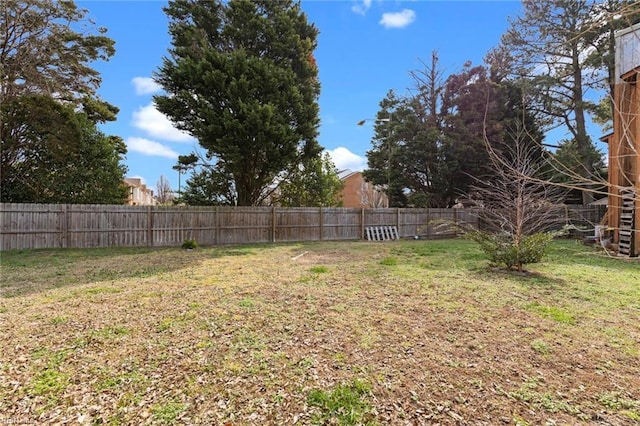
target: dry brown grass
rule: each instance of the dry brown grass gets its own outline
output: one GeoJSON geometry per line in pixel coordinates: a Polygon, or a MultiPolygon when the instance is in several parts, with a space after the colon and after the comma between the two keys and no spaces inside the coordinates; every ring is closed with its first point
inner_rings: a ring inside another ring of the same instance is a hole
{"type": "Polygon", "coordinates": [[[491,271],[473,244],[464,241],[406,242],[384,243],[345,242],[212,248],[148,250],[144,249],[40,251],[3,254],[0,308],[0,422],[144,424],[231,424],[235,425],[351,423],[309,403],[312,390],[329,392],[354,382],[368,386],[351,422],[374,424],[638,424],[640,418],[640,267],[638,262],[618,262],[569,243],[559,243],[545,263],[532,266],[536,273],[525,276],[491,271]]]}

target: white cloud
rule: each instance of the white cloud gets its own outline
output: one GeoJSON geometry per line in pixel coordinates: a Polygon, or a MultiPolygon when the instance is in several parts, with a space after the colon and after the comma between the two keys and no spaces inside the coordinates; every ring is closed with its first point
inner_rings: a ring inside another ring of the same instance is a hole
{"type": "Polygon", "coordinates": [[[353,153],[348,149],[344,147],[339,147],[332,150],[327,150],[331,157],[335,165],[338,170],[349,169],[353,171],[359,171],[363,170],[366,166],[367,160],[365,158],[353,153]]]}
{"type": "Polygon", "coordinates": [[[352,6],[351,10],[356,14],[365,15],[367,11],[371,6],[372,2],[372,0],[363,0],[361,4],[357,4],[352,6]]]}
{"type": "Polygon", "coordinates": [[[404,9],[400,12],[388,13],[384,13],[379,23],[386,28],[403,28],[409,25],[416,20],[416,14],[413,10],[409,9],[404,9]]]}
{"type": "Polygon", "coordinates": [[[191,136],[175,128],[167,117],[156,109],[152,102],[146,106],[141,107],[133,113],[133,125],[137,128],[142,130],[152,137],[173,142],[190,142],[194,140],[191,136]]]}
{"type": "Polygon", "coordinates": [[[143,95],[156,93],[162,90],[161,86],[155,82],[152,78],[148,77],[135,77],[132,79],[132,83],[135,87],[136,95],[143,95]]]}
{"type": "Polygon", "coordinates": [[[179,154],[168,147],[152,140],[136,137],[130,137],[125,140],[125,142],[129,151],[136,152],[150,156],[159,156],[173,159],[177,158],[179,154]]]}

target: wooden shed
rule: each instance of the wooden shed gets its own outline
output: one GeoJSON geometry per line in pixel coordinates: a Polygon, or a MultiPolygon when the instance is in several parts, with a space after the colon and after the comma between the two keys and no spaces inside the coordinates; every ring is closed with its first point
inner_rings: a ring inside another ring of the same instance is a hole
{"type": "Polygon", "coordinates": [[[609,177],[608,214],[608,225],[614,229],[614,238],[619,244],[621,253],[637,257],[640,253],[640,91],[638,86],[640,78],[640,23],[615,33],[615,68],[613,133],[601,139],[608,143],[608,173],[609,177]]]}

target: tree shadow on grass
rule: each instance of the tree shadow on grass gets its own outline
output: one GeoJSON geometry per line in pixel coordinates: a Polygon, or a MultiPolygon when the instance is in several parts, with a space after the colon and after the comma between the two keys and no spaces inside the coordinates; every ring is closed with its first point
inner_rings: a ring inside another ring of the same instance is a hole
{"type": "Polygon", "coordinates": [[[192,250],[186,250],[178,248],[104,248],[82,249],[48,249],[8,251],[1,254],[2,281],[0,285],[0,298],[8,298],[33,294],[56,288],[82,285],[89,283],[134,278],[144,278],[179,270],[210,259],[232,256],[244,256],[253,254],[258,245],[237,247],[202,247],[192,250]]]}

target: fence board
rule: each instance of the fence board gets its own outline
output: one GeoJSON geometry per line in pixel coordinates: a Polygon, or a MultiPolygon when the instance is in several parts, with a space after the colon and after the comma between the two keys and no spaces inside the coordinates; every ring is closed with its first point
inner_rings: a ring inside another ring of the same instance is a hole
{"type": "MultiPolygon", "coordinates": [[[[179,246],[187,239],[195,239],[200,245],[222,245],[278,241],[355,240],[364,238],[364,228],[396,225],[400,239],[419,235],[424,238],[448,238],[456,235],[441,224],[447,221],[456,221],[478,226],[478,212],[473,209],[395,209],[323,208],[222,207],[190,207],[180,206],[158,207],[107,205],[73,205],[0,203],[0,250],[69,247],[85,248],[92,247],[141,246],[179,246]]],[[[559,222],[588,227],[598,223],[607,209],[600,207],[568,206],[559,222]]]]}
{"type": "Polygon", "coordinates": [[[220,238],[217,244],[238,244],[258,242],[269,242],[272,238],[272,219],[273,209],[270,207],[218,207],[218,227],[220,238]]]}
{"type": "Polygon", "coordinates": [[[362,209],[358,208],[323,208],[323,223],[322,236],[324,240],[356,240],[361,239],[361,220],[362,209]]]}
{"type": "Polygon", "coordinates": [[[321,221],[321,212],[319,208],[278,208],[274,210],[276,215],[276,227],[275,238],[278,242],[301,241],[316,241],[321,239],[321,231],[320,227],[321,221]]]}

